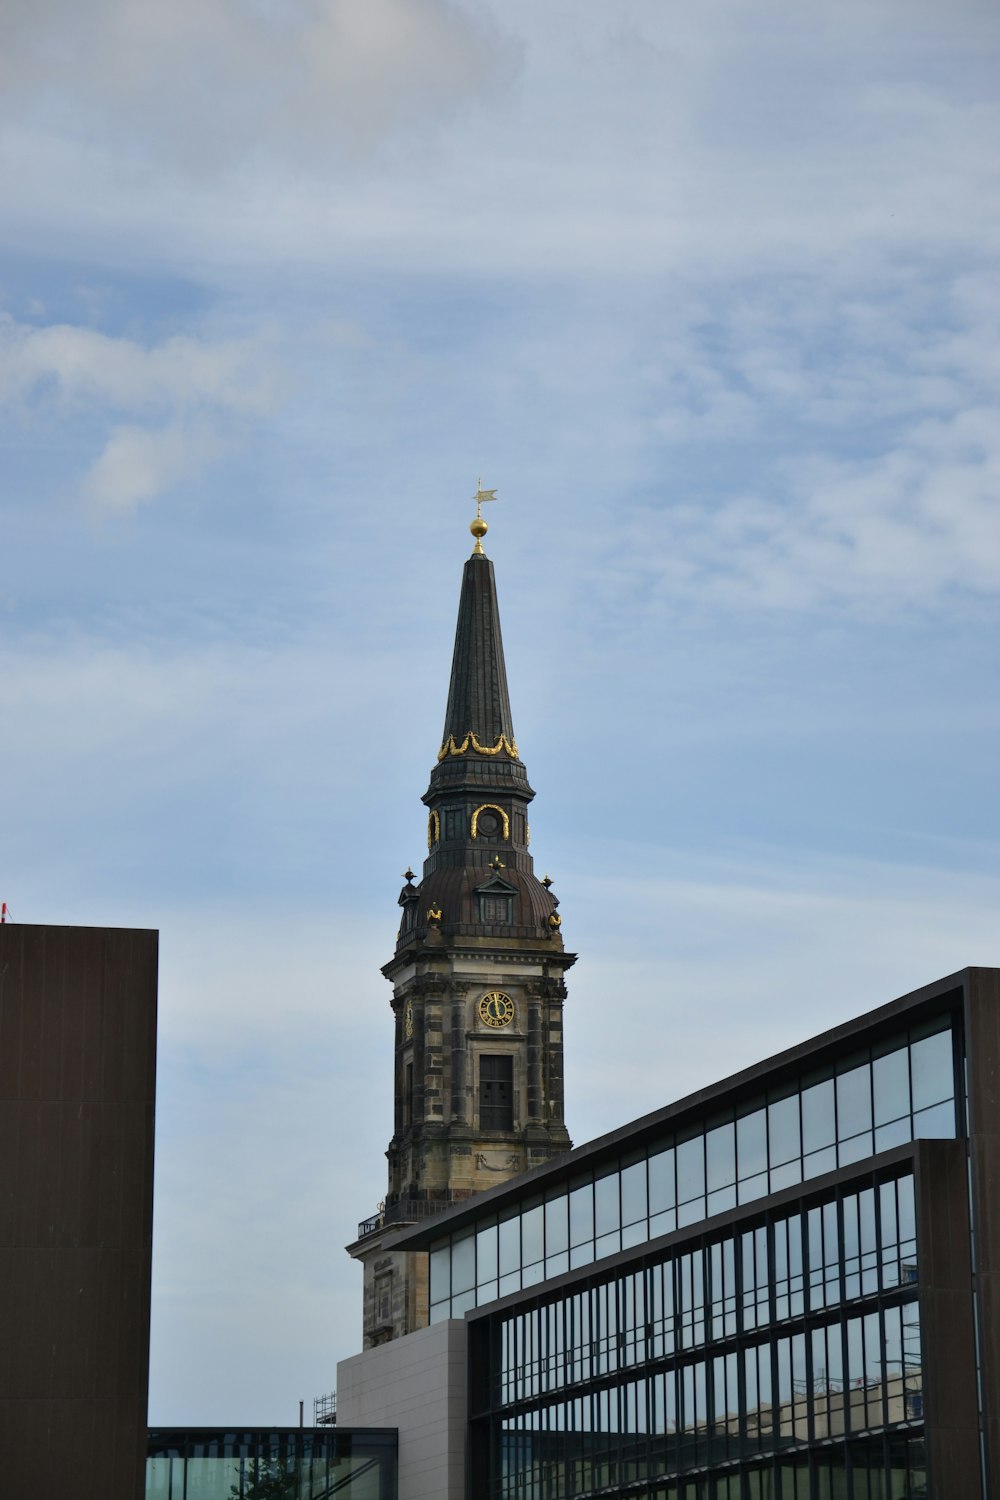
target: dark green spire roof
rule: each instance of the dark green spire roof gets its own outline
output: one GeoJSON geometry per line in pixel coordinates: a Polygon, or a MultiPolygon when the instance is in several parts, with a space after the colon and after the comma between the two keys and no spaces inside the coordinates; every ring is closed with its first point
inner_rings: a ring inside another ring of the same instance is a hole
{"type": "Polygon", "coordinates": [[[516,791],[529,800],[533,795],[517,750],[510,705],[493,566],[483,552],[477,550],[464,565],[446,714],[441,747],[425,800],[460,787],[516,791]]]}
{"type": "Polygon", "coordinates": [[[493,565],[483,553],[471,555],[464,566],[449,690],[442,745],[448,745],[450,740],[460,745],[471,731],[480,744],[492,748],[503,738],[511,747],[515,744],[505,667],[493,565]]]}

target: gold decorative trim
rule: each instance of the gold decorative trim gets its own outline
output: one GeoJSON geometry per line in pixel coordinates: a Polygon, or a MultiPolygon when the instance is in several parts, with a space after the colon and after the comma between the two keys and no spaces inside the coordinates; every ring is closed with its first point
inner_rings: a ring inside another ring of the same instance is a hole
{"type": "Polygon", "coordinates": [[[441,835],[441,830],[440,813],[436,810],[432,810],[429,815],[427,839],[428,851],[432,848],[434,843],[440,841],[441,835]]]}
{"type": "Polygon", "coordinates": [[[474,839],[478,837],[478,821],[481,813],[487,810],[491,810],[497,812],[503,820],[503,840],[509,840],[510,834],[510,823],[509,816],[503,808],[495,804],[483,804],[473,812],[471,822],[471,837],[474,839]]]}
{"type": "Polygon", "coordinates": [[[483,745],[471,730],[460,744],[456,742],[454,735],[450,735],[441,748],[437,757],[438,763],[450,755],[457,756],[467,754],[470,748],[476,753],[489,756],[498,755],[502,750],[512,759],[520,759],[516,742],[507,739],[502,733],[494,746],[483,745]]]}

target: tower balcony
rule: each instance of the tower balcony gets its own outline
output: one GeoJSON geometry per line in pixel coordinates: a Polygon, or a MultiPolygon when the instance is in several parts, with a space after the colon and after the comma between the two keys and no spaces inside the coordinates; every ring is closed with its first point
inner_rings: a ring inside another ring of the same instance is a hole
{"type": "Polygon", "coordinates": [[[439,1201],[411,1198],[407,1197],[388,1205],[382,1205],[374,1215],[359,1223],[357,1233],[358,1241],[390,1226],[414,1224],[435,1216],[455,1206],[455,1200],[439,1201]]]}

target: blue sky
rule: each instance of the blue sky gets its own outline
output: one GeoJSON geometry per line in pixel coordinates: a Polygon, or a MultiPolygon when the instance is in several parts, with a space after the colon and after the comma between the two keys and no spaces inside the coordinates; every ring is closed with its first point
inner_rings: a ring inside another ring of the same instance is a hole
{"type": "Polygon", "coordinates": [[[1000,962],[995,692],[1000,574],[996,10],[990,3],[879,0],[804,8],[783,0],[666,4],[642,0],[282,0],[49,3],[10,7],[0,73],[0,433],[4,462],[0,603],[5,806],[0,892],[18,920],[159,927],[162,963],[151,1419],[156,1422],[292,1421],[360,1342],[360,1274],[341,1249],[383,1194],[391,1109],[390,991],[378,972],[392,951],[400,871],[423,854],[422,792],[440,740],[459,580],[477,476],[501,494],[489,515],[518,740],[538,795],[532,820],[535,861],[555,878],[568,943],[579,952],[567,1014],[568,1123],[577,1142],[962,964],[1000,962]]]}

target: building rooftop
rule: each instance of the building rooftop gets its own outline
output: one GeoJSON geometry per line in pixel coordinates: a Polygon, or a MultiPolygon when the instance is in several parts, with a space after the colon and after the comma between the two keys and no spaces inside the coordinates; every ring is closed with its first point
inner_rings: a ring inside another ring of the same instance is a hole
{"type": "Polygon", "coordinates": [[[901,1025],[911,1026],[961,1004],[968,976],[976,971],[966,968],[904,995],[662,1107],[578,1147],[543,1166],[516,1176],[421,1225],[403,1230],[385,1243],[385,1249],[423,1249],[447,1232],[453,1232],[523,1196],[528,1191],[541,1193],[585,1169],[592,1169],[620,1156],[623,1150],[640,1149],[669,1130],[681,1130],[725,1111],[730,1119],[741,1103],[757,1100],[765,1088],[776,1089],[807,1071],[820,1070],[850,1051],[852,1042],[870,1044],[899,1031],[901,1025]]]}

